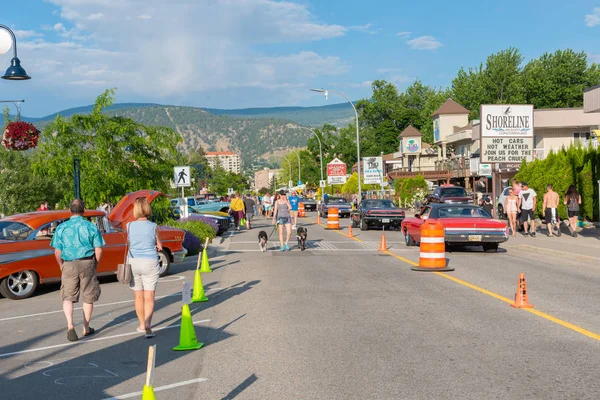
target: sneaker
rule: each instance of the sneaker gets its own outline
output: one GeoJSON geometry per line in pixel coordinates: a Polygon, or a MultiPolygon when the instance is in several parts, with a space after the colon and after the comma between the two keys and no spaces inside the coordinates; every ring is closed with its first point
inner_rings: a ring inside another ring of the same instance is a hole
{"type": "Polygon", "coordinates": [[[531,232],[530,235],[532,237],[536,237],[536,232],[531,232]]]}
{"type": "Polygon", "coordinates": [[[293,225],[292,226],[293,231],[294,230],[298,229],[297,228],[295,224],[293,225]]]}
{"type": "Polygon", "coordinates": [[[281,252],[285,251],[285,247],[283,245],[280,249],[281,252]]]}
{"type": "Polygon", "coordinates": [[[527,236],[530,234],[527,232],[523,232],[523,236],[527,236]]]}
{"type": "Polygon", "coordinates": [[[290,246],[289,248],[288,244],[285,244],[285,249],[288,251],[290,251],[290,246]]]}

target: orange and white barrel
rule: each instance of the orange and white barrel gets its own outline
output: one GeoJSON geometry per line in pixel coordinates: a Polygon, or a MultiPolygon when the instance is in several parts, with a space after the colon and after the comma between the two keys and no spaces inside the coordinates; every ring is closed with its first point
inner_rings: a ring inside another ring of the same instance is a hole
{"type": "Polygon", "coordinates": [[[298,213],[298,217],[306,217],[305,211],[305,207],[304,203],[300,202],[299,204],[298,213]]]}
{"type": "Polygon", "coordinates": [[[331,230],[335,230],[340,229],[339,222],[339,212],[338,208],[333,207],[329,207],[328,210],[327,221],[327,225],[326,229],[331,230]]]}
{"type": "Polygon", "coordinates": [[[415,266],[410,269],[420,271],[453,271],[454,269],[447,266],[445,251],[445,233],[443,224],[436,220],[429,219],[422,224],[421,229],[419,267],[415,266]]]}

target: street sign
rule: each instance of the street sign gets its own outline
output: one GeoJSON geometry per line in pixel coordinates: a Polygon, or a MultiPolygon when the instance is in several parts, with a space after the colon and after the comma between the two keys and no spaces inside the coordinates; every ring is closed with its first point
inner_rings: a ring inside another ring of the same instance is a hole
{"type": "Polygon", "coordinates": [[[175,166],[174,169],[174,185],[177,187],[191,187],[191,182],[190,167],[188,166],[175,166]]]}
{"type": "Polygon", "coordinates": [[[298,186],[302,185],[303,184],[302,181],[299,180],[298,182],[298,186]]]}
{"type": "Polygon", "coordinates": [[[327,164],[327,180],[329,185],[336,184],[343,184],[346,182],[347,178],[346,168],[346,164],[338,159],[336,158],[327,164]]]}
{"type": "Polygon", "coordinates": [[[519,163],[524,159],[529,162],[533,160],[534,135],[533,122],[533,105],[481,105],[480,113],[481,117],[481,157],[480,162],[484,164],[491,163],[519,163]]]}
{"type": "Polygon", "coordinates": [[[363,157],[363,168],[364,184],[381,184],[383,180],[383,164],[382,157],[363,157]]]}
{"type": "Polygon", "coordinates": [[[479,176],[487,176],[492,174],[492,165],[490,164],[480,164],[479,166],[479,170],[478,172],[479,176]]]}
{"type": "Polygon", "coordinates": [[[234,193],[234,188],[228,188],[228,195],[233,195],[234,193]]]}
{"type": "Polygon", "coordinates": [[[318,185],[322,188],[325,188],[326,186],[326,181],[324,180],[320,180],[320,184],[318,185]]]}

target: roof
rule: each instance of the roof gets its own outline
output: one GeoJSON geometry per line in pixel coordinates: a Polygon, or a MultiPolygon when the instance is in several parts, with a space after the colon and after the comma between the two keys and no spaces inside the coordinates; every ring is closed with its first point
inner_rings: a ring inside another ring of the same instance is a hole
{"type": "Polygon", "coordinates": [[[462,127],[454,126],[454,133],[460,132],[466,130],[472,130],[473,126],[473,121],[470,121],[467,125],[462,127]]]}
{"type": "MultiPolygon", "coordinates": [[[[5,221],[9,220],[26,224],[32,228],[37,229],[41,226],[49,222],[61,219],[69,219],[72,215],[69,210],[48,210],[46,211],[38,211],[13,215],[5,217],[3,220],[5,221]]],[[[93,210],[84,210],[84,217],[97,217],[106,216],[105,211],[93,210]]]]}
{"type": "Polygon", "coordinates": [[[440,115],[449,114],[470,114],[470,111],[449,97],[438,109],[432,116],[433,117],[440,115]]]}
{"type": "Polygon", "coordinates": [[[588,88],[584,89],[584,93],[588,92],[589,91],[596,90],[594,89],[599,89],[600,87],[600,85],[598,85],[588,88]]]}
{"type": "Polygon", "coordinates": [[[410,125],[398,136],[401,137],[422,137],[422,133],[415,128],[411,125],[410,125]]]}
{"type": "Polygon", "coordinates": [[[214,151],[210,151],[205,153],[205,156],[222,156],[220,155],[227,156],[234,156],[238,154],[228,151],[224,151],[220,152],[214,151]]]}

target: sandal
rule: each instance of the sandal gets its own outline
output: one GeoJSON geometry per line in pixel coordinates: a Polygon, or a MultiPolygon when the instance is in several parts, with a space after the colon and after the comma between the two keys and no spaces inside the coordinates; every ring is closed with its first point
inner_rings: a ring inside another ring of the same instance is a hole
{"type": "Polygon", "coordinates": [[[88,332],[86,332],[83,336],[85,337],[93,335],[95,333],[95,329],[90,327],[89,328],[88,332]]]}
{"type": "Polygon", "coordinates": [[[75,329],[69,329],[67,333],[67,339],[70,341],[77,341],[78,339],[78,337],[76,333],[75,329]]]}
{"type": "Polygon", "coordinates": [[[146,338],[150,338],[155,337],[155,333],[150,329],[152,328],[146,328],[145,331],[145,336],[146,338]]]}

